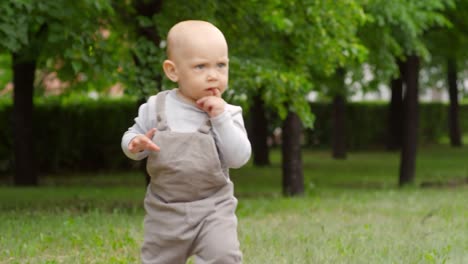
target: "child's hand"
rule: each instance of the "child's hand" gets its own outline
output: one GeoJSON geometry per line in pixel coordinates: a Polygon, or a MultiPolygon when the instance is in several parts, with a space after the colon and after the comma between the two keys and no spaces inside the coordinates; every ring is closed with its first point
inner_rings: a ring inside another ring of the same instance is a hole
{"type": "Polygon", "coordinates": [[[158,146],[152,142],[152,139],[156,131],[156,128],[154,128],[150,130],[144,135],[139,135],[133,138],[129,144],[128,148],[131,153],[137,153],[145,150],[156,151],[160,151],[160,150],[159,146],[158,146]]]}
{"type": "Polygon", "coordinates": [[[206,96],[201,98],[198,100],[196,102],[199,108],[206,112],[207,112],[210,117],[215,117],[224,112],[225,106],[225,101],[221,98],[221,94],[219,90],[218,89],[214,89],[214,95],[210,96],[206,96]]]}

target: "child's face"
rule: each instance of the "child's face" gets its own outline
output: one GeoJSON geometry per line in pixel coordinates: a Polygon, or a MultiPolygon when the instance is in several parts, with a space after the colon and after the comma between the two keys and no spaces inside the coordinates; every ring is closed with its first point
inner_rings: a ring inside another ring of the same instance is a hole
{"type": "Polygon", "coordinates": [[[195,34],[191,35],[189,41],[184,42],[174,50],[172,60],[176,68],[177,78],[177,82],[179,86],[179,90],[188,100],[195,101],[203,97],[217,94],[214,89],[217,89],[221,95],[226,89],[228,84],[228,72],[229,68],[228,49],[226,42],[221,33],[207,31],[202,34],[195,34]]]}

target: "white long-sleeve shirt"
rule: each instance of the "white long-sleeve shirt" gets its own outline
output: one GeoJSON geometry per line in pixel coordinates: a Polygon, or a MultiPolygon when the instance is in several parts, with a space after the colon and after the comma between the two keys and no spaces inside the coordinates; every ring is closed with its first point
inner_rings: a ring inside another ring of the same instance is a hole
{"type": "MultiPolygon", "coordinates": [[[[223,165],[228,168],[238,168],[245,164],[249,159],[251,154],[251,147],[244,125],[241,107],[228,104],[225,105],[225,111],[216,117],[210,118],[207,113],[193,105],[185,102],[178,96],[175,88],[166,95],[166,111],[167,123],[171,130],[175,132],[196,132],[209,118],[212,124],[212,132],[219,151],[223,159],[223,165]]],[[[128,145],[134,137],[141,134],[145,134],[151,129],[156,127],[156,96],[151,96],[148,101],[140,106],[134,125],[127,130],[123,135],[121,143],[123,151],[127,157],[136,160],[140,160],[148,156],[149,152],[148,150],[137,153],[131,153],[128,149],[128,145]]],[[[159,151],[164,151],[164,148],[159,151]]]]}

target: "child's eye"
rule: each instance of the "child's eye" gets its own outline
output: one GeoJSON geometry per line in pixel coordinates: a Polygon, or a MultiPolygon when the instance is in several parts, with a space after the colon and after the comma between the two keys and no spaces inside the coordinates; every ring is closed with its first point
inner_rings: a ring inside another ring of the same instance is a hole
{"type": "Polygon", "coordinates": [[[220,68],[223,68],[227,66],[227,64],[225,63],[219,63],[216,65],[220,68]]]}
{"type": "Polygon", "coordinates": [[[203,69],[204,67],[204,65],[202,64],[198,64],[200,65],[196,65],[195,68],[198,69],[203,69]]]}

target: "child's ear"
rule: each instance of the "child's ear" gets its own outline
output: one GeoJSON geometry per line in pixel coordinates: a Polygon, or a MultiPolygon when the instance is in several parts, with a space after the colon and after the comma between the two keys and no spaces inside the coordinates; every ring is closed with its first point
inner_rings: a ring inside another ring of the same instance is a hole
{"type": "Polygon", "coordinates": [[[163,63],[163,69],[165,73],[165,74],[171,81],[176,82],[178,81],[178,76],[176,66],[173,61],[169,60],[165,60],[163,63]]]}

